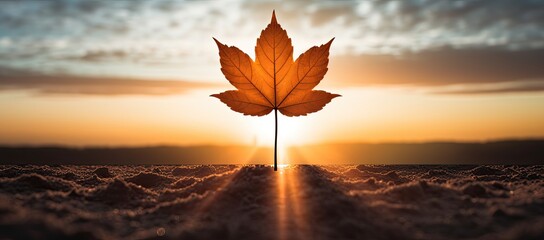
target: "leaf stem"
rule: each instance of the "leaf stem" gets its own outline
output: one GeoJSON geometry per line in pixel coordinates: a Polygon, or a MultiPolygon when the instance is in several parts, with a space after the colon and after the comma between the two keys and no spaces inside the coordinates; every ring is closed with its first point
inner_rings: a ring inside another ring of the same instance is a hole
{"type": "Polygon", "coordinates": [[[278,119],[277,108],[274,109],[275,115],[275,133],[274,150],[274,171],[277,171],[277,145],[278,127],[278,119]]]}

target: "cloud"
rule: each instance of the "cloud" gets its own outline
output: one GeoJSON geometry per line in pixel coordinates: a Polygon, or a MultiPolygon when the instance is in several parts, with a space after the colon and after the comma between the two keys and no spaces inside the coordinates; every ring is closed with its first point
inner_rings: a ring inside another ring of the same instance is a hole
{"type": "MultiPolygon", "coordinates": [[[[302,37],[329,38],[331,34],[337,37],[339,46],[343,48],[350,47],[357,53],[428,49],[440,46],[500,46],[512,48],[525,48],[544,47],[544,25],[538,23],[544,22],[544,2],[528,0],[511,1],[507,0],[441,1],[428,0],[418,1],[300,1],[286,2],[264,1],[232,1],[228,3],[183,1],[179,2],[165,1],[137,1],[133,2],[113,1],[98,1],[61,0],[57,1],[0,2],[0,33],[4,36],[19,40],[38,42],[45,39],[68,38],[68,47],[79,48],[92,48],[105,43],[112,43],[137,41],[140,45],[148,40],[159,37],[165,41],[186,39],[184,48],[196,54],[203,37],[208,39],[210,34],[233,35],[240,37],[253,37],[262,27],[255,22],[265,23],[272,9],[276,9],[281,22],[302,37]]],[[[174,45],[159,46],[154,42],[157,54],[166,51],[174,45]]],[[[22,46],[18,50],[22,51],[30,46],[22,46]]]]}
{"type": "Polygon", "coordinates": [[[286,2],[241,0],[237,1],[100,1],[59,0],[55,1],[0,1],[0,65],[50,72],[60,68],[79,74],[105,72],[114,76],[127,76],[140,79],[153,74],[166,78],[177,76],[189,79],[216,79],[222,76],[217,67],[217,51],[210,38],[214,36],[248,50],[253,48],[255,38],[268,21],[271,11],[275,8],[279,20],[293,38],[297,51],[336,37],[333,47],[330,75],[348,85],[393,84],[433,86],[494,82],[523,81],[542,77],[542,72],[534,61],[541,62],[544,43],[544,1],[524,0],[515,1],[505,0],[441,1],[431,0],[377,1],[293,1],[286,2]]]}
{"type": "Polygon", "coordinates": [[[59,74],[44,74],[22,70],[0,67],[0,91],[4,91],[23,90],[35,92],[39,94],[53,95],[60,94],[83,95],[102,95],[111,96],[134,95],[140,95],[159,96],[183,94],[191,90],[202,88],[213,87],[218,85],[210,83],[184,81],[166,80],[141,80],[126,78],[114,78],[100,77],[78,76],[59,74]]]}
{"type": "Polygon", "coordinates": [[[456,86],[452,88],[440,90],[432,91],[432,93],[437,94],[453,94],[457,95],[478,94],[487,94],[510,93],[538,92],[544,91],[544,80],[539,81],[532,81],[514,82],[510,82],[494,84],[487,84],[472,86],[468,86],[464,85],[460,86],[456,86]]]}
{"type": "Polygon", "coordinates": [[[512,1],[506,0],[488,1],[484,0],[462,1],[408,0],[404,1],[302,1],[284,2],[273,4],[266,1],[266,5],[259,2],[244,5],[244,15],[249,14],[254,20],[259,18],[268,10],[275,8],[281,22],[305,37],[322,38],[332,34],[339,40],[339,48],[349,48],[357,53],[397,53],[407,50],[423,50],[442,46],[465,47],[471,48],[478,47],[499,46],[504,48],[517,49],[540,48],[544,47],[544,25],[538,23],[544,21],[544,2],[528,0],[512,1]]]}
{"type": "MultiPolygon", "coordinates": [[[[390,55],[357,55],[339,56],[332,59],[330,70],[327,77],[343,84],[353,86],[386,85],[433,86],[443,86],[461,84],[473,84],[515,82],[519,84],[531,80],[544,81],[544,69],[541,65],[544,61],[544,49],[530,50],[508,50],[497,48],[471,49],[455,49],[446,47],[438,49],[403,54],[398,56],[390,55]]],[[[496,92],[512,90],[519,91],[525,87],[519,85],[514,88],[504,88],[496,92]]],[[[524,91],[532,90],[528,87],[524,91]]],[[[533,88],[538,92],[539,88],[533,88]]]]}
{"type": "Polygon", "coordinates": [[[84,61],[101,61],[111,59],[122,59],[126,57],[128,55],[126,51],[121,50],[117,49],[119,50],[108,51],[100,50],[92,50],[88,51],[83,55],[75,59],[78,59],[84,61]]]}

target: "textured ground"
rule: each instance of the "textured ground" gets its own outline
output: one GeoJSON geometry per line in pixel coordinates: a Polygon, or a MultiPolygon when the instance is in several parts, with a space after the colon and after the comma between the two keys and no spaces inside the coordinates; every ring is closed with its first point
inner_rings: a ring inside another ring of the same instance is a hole
{"type": "Polygon", "coordinates": [[[171,239],[468,239],[544,239],[544,166],[372,166],[368,165],[350,166],[321,166],[303,165],[286,167],[275,173],[269,166],[0,166],[0,239],[171,239]]]}

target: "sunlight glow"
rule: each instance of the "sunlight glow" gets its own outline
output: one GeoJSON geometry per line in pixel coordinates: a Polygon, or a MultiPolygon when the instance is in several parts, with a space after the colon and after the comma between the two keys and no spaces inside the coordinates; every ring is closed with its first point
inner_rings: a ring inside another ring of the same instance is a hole
{"type": "MultiPolygon", "coordinates": [[[[279,114],[278,117],[278,145],[290,146],[291,145],[296,144],[304,138],[301,138],[301,133],[300,129],[307,126],[303,126],[299,118],[293,117],[286,117],[279,114]]],[[[274,124],[275,126],[273,113],[263,117],[257,117],[251,118],[251,130],[254,135],[255,145],[260,146],[274,146],[274,124]]]]}
{"type": "MultiPolygon", "coordinates": [[[[286,170],[285,169],[292,167],[289,165],[291,164],[278,164],[277,167],[279,172],[282,173],[286,170]]],[[[274,167],[274,165],[272,164],[269,166],[274,167]]]]}
{"type": "Polygon", "coordinates": [[[300,170],[297,166],[282,164],[280,168],[280,175],[277,176],[277,193],[278,233],[279,235],[278,239],[304,239],[311,235],[310,227],[307,223],[308,221],[305,207],[305,203],[300,190],[303,186],[302,180],[297,172],[300,170]]]}
{"type": "MultiPolygon", "coordinates": [[[[308,129],[307,122],[304,126],[301,118],[291,117],[287,117],[279,115],[278,117],[279,127],[277,152],[278,150],[278,163],[281,165],[286,165],[289,163],[288,154],[288,149],[304,140],[303,130],[308,129]]],[[[256,117],[251,119],[251,130],[254,135],[254,145],[261,147],[274,147],[274,118],[273,113],[263,117],[256,117]]]]}
{"type": "MultiPolygon", "coordinates": [[[[185,145],[208,144],[238,144],[274,147],[274,118],[273,113],[263,117],[249,117],[233,112],[218,101],[212,101],[209,95],[219,89],[193,91],[177,96],[154,97],[128,96],[117,98],[95,96],[91,97],[57,96],[40,97],[18,92],[7,92],[0,95],[0,110],[3,114],[0,120],[0,144],[59,144],[80,146],[93,145],[139,145],[162,144],[185,145]]],[[[452,140],[460,141],[515,137],[540,136],[544,134],[542,126],[544,111],[533,111],[544,107],[544,97],[538,94],[464,97],[452,96],[440,96],[396,90],[386,90],[379,88],[356,88],[342,90],[342,101],[332,102],[326,110],[303,117],[286,117],[279,114],[278,153],[286,152],[281,148],[326,142],[366,142],[452,140]]],[[[281,157],[278,163],[289,163],[288,159],[281,157]]]]}

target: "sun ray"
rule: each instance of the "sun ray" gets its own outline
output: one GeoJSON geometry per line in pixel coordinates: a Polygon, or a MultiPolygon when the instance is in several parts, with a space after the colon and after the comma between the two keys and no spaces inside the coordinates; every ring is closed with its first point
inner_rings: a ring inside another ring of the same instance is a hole
{"type": "Polygon", "coordinates": [[[240,169],[247,165],[254,157],[258,151],[259,147],[255,146],[250,150],[250,154],[247,155],[241,165],[235,169],[231,170],[231,173],[223,173],[229,175],[221,184],[217,189],[212,192],[208,190],[210,196],[205,197],[201,203],[197,205],[196,209],[193,212],[192,216],[185,222],[181,225],[181,229],[183,229],[186,231],[190,230],[194,228],[196,222],[200,220],[202,216],[209,208],[220,196],[224,191],[232,182],[240,172],[240,169]]]}
{"type": "Polygon", "coordinates": [[[202,200],[199,204],[197,204],[190,217],[189,217],[180,225],[180,229],[183,229],[183,231],[189,231],[195,228],[203,215],[216,200],[232,182],[232,181],[240,172],[241,167],[237,167],[239,168],[234,169],[229,172],[223,174],[229,174],[228,176],[221,184],[217,189],[213,190],[209,190],[203,194],[208,194],[202,200]]]}
{"type": "Polygon", "coordinates": [[[288,178],[288,188],[291,190],[290,199],[292,203],[293,212],[295,216],[293,216],[294,221],[296,228],[296,232],[295,232],[297,239],[308,238],[310,233],[308,222],[307,216],[305,210],[306,212],[304,201],[301,195],[303,189],[300,185],[301,183],[299,174],[296,171],[299,169],[292,169],[292,172],[288,178]]]}
{"type": "Polygon", "coordinates": [[[280,174],[277,174],[277,204],[276,202],[277,208],[276,212],[278,216],[277,219],[277,225],[278,239],[282,240],[286,239],[286,230],[287,210],[287,206],[288,202],[286,196],[285,171],[285,167],[282,167],[278,169],[280,174]]]}
{"type": "Polygon", "coordinates": [[[304,206],[304,201],[302,197],[300,177],[298,175],[298,167],[293,165],[283,165],[279,169],[279,173],[277,177],[277,225],[278,239],[303,239],[308,237],[311,232],[310,231],[304,206]]]}

